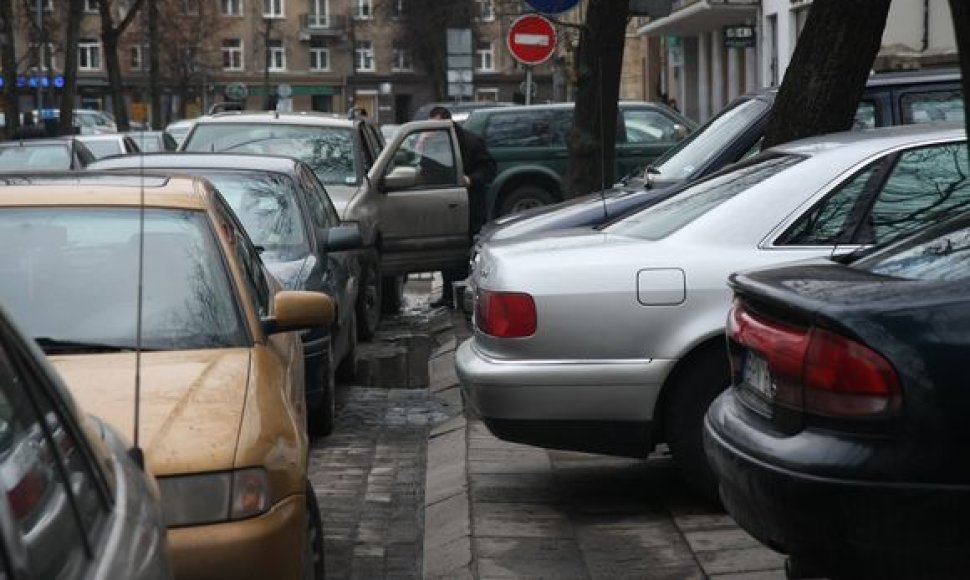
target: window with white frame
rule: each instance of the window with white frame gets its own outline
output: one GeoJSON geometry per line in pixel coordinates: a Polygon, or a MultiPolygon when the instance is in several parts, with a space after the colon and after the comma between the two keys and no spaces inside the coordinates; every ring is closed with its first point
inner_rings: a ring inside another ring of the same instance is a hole
{"type": "Polygon", "coordinates": [[[79,70],[91,71],[101,69],[101,44],[99,40],[93,39],[81,39],[78,45],[78,66],[79,70]]]}
{"type": "Polygon", "coordinates": [[[375,53],[372,41],[366,40],[364,41],[357,41],[355,44],[355,70],[359,72],[375,72],[375,53]]]}
{"type": "Polygon", "coordinates": [[[144,55],[145,51],[141,45],[131,45],[128,50],[129,62],[128,60],[129,69],[135,71],[144,70],[145,66],[144,55]]]}
{"type": "Polygon", "coordinates": [[[310,45],[309,52],[309,68],[313,71],[330,71],[330,57],[329,48],[318,44],[310,45]]]}
{"type": "Polygon", "coordinates": [[[243,16],[243,0],[221,0],[221,13],[225,16],[243,16]]]}
{"type": "Polygon", "coordinates": [[[354,0],[354,17],[358,19],[371,19],[373,16],[373,0],[354,0]]]}
{"type": "Polygon", "coordinates": [[[99,0],[84,0],[84,12],[91,13],[97,13],[99,10],[99,0]]]}
{"type": "Polygon", "coordinates": [[[492,43],[479,43],[476,49],[476,70],[480,72],[495,72],[495,64],[494,59],[495,55],[492,43]]]}
{"type": "Polygon", "coordinates": [[[244,66],[244,62],[243,43],[242,39],[236,38],[231,38],[222,40],[222,49],[223,70],[243,70],[244,66]]]}
{"type": "Polygon", "coordinates": [[[495,17],[494,6],[494,0],[475,0],[475,18],[482,21],[493,21],[495,17]]]}
{"type": "Polygon", "coordinates": [[[498,100],[499,88],[478,88],[475,92],[475,100],[479,102],[497,102],[498,100]]]}
{"type": "Polygon", "coordinates": [[[284,18],[284,0],[263,0],[263,18],[284,18]]]}
{"type": "Polygon", "coordinates": [[[411,50],[407,47],[405,43],[396,40],[393,45],[392,62],[392,71],[396,72],[413,71],[413,60],[411,50]]]}
{"type": "Polygon", "coordinates": [[[53,43],[48,43],[41,45],[32,42],[29,46],[29,51],[31,55],[32,63],[40,62],[40,69],[46,71],[49,67],[53,70],[59,70],[55,57],[56,52],[53,43]]]}
{"type": "Polygon", "coordinates": [[[329,11],[328,0],[310,0],[310,11],[308,15],[308,22],[310,27],[325,27],[329,25],[329,11]]]}
{"type": "Polygon", "coordinates": [[[286,71],[286,51],[284,46],[282,40],[269,40],[267,48],[267,55],[268,61],[267,66],[269,71],[274,72],[286,71]]]}

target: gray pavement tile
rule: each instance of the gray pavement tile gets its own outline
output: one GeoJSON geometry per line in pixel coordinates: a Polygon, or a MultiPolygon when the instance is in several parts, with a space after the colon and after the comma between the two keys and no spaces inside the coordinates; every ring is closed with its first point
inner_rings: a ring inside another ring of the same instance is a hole
{"type": "Polygon", "coordinates": [[[490,460],[478,460],[470,456],[468,463],[468,470],[472,477],[479,474],[488,474],[519,473],[524,474],[545,473],[552,470],[547,458],[543,457],[536,459],[532,457],[518,458],[513,456],[503,460],[498,459],[490,460]]]}
{"type": "Polygon", "coordinates": [[[673,512],[673,518],[678,527],[685,533],[697,530],[728,529],[735,529],[738,527],[735,521],[728,515],[724,513],[712,512],[687,515],[678,515],[673,512]]]}
{"type": "Polygon", "coordinates": [[[488,537],[503,538],[519,538],[523,537],[546,538],[569,538],[573,536],[572,527],[567,517],[557,508],[547,505],[523,503],[482,503],[474,506],[472,514],[472,526],[476,539],[488,537]]]}
{"type": "Polygon", "coordinates": [[[700,552],[696,553],[697,558],[708,575],[731,573],[749,572],[780,569],[784,567],[784,556],[765,547],[750,547],[752,548],[726,549],[700,552]]]}
{"type": "Polygon", "coordinates": [[[478,572],[481,577],[500,578],[545,578],[566,579],[571,578],[584,579],[588,578],[584,563],[574,540],[559,538],[478,538],[473,542],[478,556],[478,572]]]}
{"type": "Polygon", "coordinates": [[[720,574],[709,576],[709,580],[787,580],[787,576],[783,568],[775,570],[771,570],[752,572],[751,571],[738,573],[720,574]]]}
{"type": "Polygon", "coordinates": [[[687,531],[683,534],[686,540],[695,552],[729,549],[738,549],[758,547],[763,547],[760,543],[742,529],[736,527],[729,529],[712,529],[687,531]]]}
{"type": "Polygon", "coordinates": [[[471,570],[472,562],[471,536],[457,537],[446,543],[429,548],[425,544],[423,569],[424,579],[446,579],[473,578],[474,576],[471,570]]]}
{"type": "Polygon", "coordinates": [[[675,549],[678,560],[690,555],[690,547],[679,534],[675,526],[667,519],[636,519],[629,517],[623,520],[591,525],[584,525],[580,522],[574,523],[579,542],[584,550],[596,553],[612,553],[630,550],[635,551],[664,548],[675,549]]]}
{"type": "Polygon", "coordinates": [[[592,577],[597,578],[633,577],[657,579],[704,578],[703,571],[685,544],[674,544],[665,546],[641,547],[633,543],[627,544],[619,543],[611,550],[591,550],[583,548],[584,557],[592,577]]]}
{"type": "Polygon", "coordinates": [[[550,492],[555,484],[552,474],[545,473],[541,474],[476,474],[470,483],[472,502],[513,502],[546,503],[558,500],[550,492]]]}
{"type": "Polygon", "coordinates": [[[471,535],[468,497],[464,494],[460,494],[427,506],[425,513],[425,533],[424,540],[426,553],[432,549],[436,549],[454,540],[454,539],[471,535]]]}

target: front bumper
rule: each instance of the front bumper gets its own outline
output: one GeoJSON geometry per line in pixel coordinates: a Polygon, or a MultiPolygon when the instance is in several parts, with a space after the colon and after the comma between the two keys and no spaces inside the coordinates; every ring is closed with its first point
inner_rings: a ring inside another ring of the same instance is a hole
{"type": "Polygon", "coordinates": [[[649,452],[650,427],[660,390],[676,361],[651,359],[586,361],[578,360],[503,360],[490,357],[477,349],[473,338],[461,344],[456,353],[456,368],[466,400],[492,432],[501,438],[540,446],[621,455],[645,456],[649,452]]]}
{"type": "Polygon", "coordinates": [[[230,579],[297,579],[302,577],[302,560],[306,529],[306,511],[304,494],[286,497],[261,516],[239,521],[169,529],[168,535],[175,575],[179,580],[201,579],[214,580],[221,578],[230,579]]]}
{"type": "Polygon", "coordinates": [[[712,403],[705,420],[705,449],[718,479],[723,504],[742,527],[765,545],[798,558],[834,578],[940,578],[965,577],[970,558],[970,535],[966,534],[966,522],[970,520],[970,486],[850,478],[852,463],[861,464],[881,451],[869,448],[866,440],[819,432],[802,432],[792,436],[776,435],[746,419],[745,411],[730,389],[712,403]],[[773,449],[780,458],[774,461],[764,451],[773,449]],[[832,475],[832,467],[839,469],[839,475],[832,475]]]}

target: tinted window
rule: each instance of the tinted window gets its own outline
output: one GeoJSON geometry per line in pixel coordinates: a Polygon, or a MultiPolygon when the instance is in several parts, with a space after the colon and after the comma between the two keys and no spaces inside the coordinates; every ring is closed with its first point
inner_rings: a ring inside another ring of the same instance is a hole
{"type": "Polygon", "coordinates": [[[869,222],[871,229],[862,241],[869,243],[883,243],[912,232],[940,222],[957,213],[970,209],[970,186],[967,147],[965,143],[932,146],[906,151],[899,158],[888,179],[873,205],[869,222]]]}
{"type": "MultiPolygon", "coordinates": [[[[139,251],[139,212],[135,209],[55,208],[7,209],[0,213],[0,243],[6,250],[0,254],[0,298],[29,335],[64,341],[91,342],[133,348],[136,342],[137,282],[139,251]]],[[[204,212],[150,209],[145,212],[143,330],[143,346],[153,349],[178,349],[244,346],[247,340],[221,254],[204,212]]]]}
{"type": "Polygon", "coordinates": [[[257,253],[245,237],[234,231],[235,239],[234,247],[236,254],[236,258],[242,270],[243,278],[254,308],[259,317],[269,316],[270,311],[271,291],[263,270],[262,263],[257,253]]]}
{"type": "Polygon", "coordinates": [[[484,138],[488,147],[564,146],[571,125],[572,111],[567,109],[553,111],[530,111],[494,113],[486,126],[484,138]]]}
{"type": "Polygon", "coordinates": [[[859,222],[852,217],[857,215],[860,202],[875,171],[875,164],[858,173],[827,196],[808,212],[800,217],[775,243],[781,245],[829,245],[849,241],[859,222]]]}
{"type": "Polygon", "coordinates": [[[904,124],[935,122],[964,122],[965,116],[962,93],[958,90],[918,93],[906,93],[900,99],[900,105],[904,124]]]}
{"type": "Polygon", "coordinates": [[[692,186],[670,199],[620,220],[605,228],[609,233],[652,240],[663,238],[740,193],[748,188],[765,180],[801,161],[802,157],[777,155],[754,160],[724,173],[719,174],[692,186]]]}
{"type": "Polygon", "coordinates": [[[211,124],[197,124],[185,146],[185,151],[198,151],[205,152],[218,151],[278,155],[293,157],[305,162],[324,184],[356,185],[359,181],[353,130],[349,127],[309,126],[278,124],[237,123],[211,124]]]}
{"type": "Polygon", "coordinates": [[[676,139],[675,121],[663,114],[656,111],[631,109],[623,109],[622,114],[626,137],[626,142],[631,144],[654,143],[660,141],[672,141],[676,139]]]}
{"type": "Polygon", "coordinates": [[[946,227],[944,232],[917,236],[902,243],[856,262],[851,266],[884,275],[923,280],[955,280],[967,278],[970,274],[970,227],[966,223],[966,219],[961,219],[960,227],[955,228],[946,227]]]}
{"type": "Polygon", "coordinates": [[[289,176],[275,173],[251,172],[215,173],[206,171],[206,176],[216,187],[235,213],[253,243],[263,248],[275,260],[290,260],[305,256],[309,251],[309,245],[294,184],[289,176]]]}
{"type": "Polygon", "coordinates": [[[0,147],[0,171],[49,170],[66,170],[71,168],[71,155],[67,146],[58,144],[38,146],[35,145],[23,146],[0,147]]]}

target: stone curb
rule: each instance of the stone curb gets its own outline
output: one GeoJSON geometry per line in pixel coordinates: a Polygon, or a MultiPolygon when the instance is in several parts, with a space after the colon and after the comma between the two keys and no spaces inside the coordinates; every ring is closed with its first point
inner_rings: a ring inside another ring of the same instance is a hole
{"type": "Polygon", "coordinates": [[[468,475],[467,470],[467,425],[464,415],[459,382],[454,370],[454,353],[457,343],[453,328],[439,332],[439,347],[434,350],[429,362],[429,388],[435,397],[447,400],[450,408],[459,409],[458,414],[433,428],[429,434],[426,466],[423,579],[474,579],[468,475]]]}

